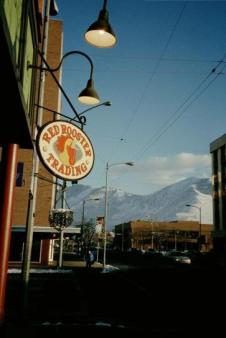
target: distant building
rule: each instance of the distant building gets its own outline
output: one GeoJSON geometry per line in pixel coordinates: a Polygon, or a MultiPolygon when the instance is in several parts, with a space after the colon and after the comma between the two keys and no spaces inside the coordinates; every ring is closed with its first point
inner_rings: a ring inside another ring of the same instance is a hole
{"type": "Polygon", "coordinates": [[[136,220],[121,224],[115,226],[115,234],[114,247],[124,251],[130,249],[149,250],[147,249],[162,250],[169,250],[173,249],[180,250],[198,250],[199,248],[203,251],[209,251],[212,247],[212,241],[211,234],[213,226],[210,224],[201,224],[201,241],[199,238],[199,232],[200,226],[198,222],[192,221],[176,221],[166,222],[150,221],[136,220]]]}
{"type": "Polygon", "coordinates": [[[213,141],[210,145],[210,151],[212,158],[212,185],[213,207],[213,223],[214,227],[213,232],[213,244],[216,251],[226,252],[226,134],[225,134],[213,141]]]}

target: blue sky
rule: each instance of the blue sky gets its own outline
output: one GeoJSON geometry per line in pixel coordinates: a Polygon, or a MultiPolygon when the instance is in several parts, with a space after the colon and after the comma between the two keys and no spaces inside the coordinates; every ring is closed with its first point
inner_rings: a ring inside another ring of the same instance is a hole
{"type": "MultiPolygon", "coordinates": [[[[88,176],[78,183],[99,187],[105,185],[106,163],[112,164],[130,161],[135,161],[135,166],[116,165],[108,170],[109,185],[135,194],[148,194],[190,176],[211,177],[211,164],[208,144],[226,132],[226,1],[159,1],[137,0],[108,0],[108,7],[110,22],[117,36],[117,43],[114,48],[102,49],[91,47],[85,41],[83,36],[89,25],[95,21],[103,4],[103,0],[57,0],[59,14],[56,18],[64,21],[64,53],[73,50],[81,50],[90,56],[94,64],[94,84],[102,102],[110,100],[113,106],[107,107],[103,106],[87,112],[87,124],[84,129],[93,144],[95,155],[94,167],[88,176]]],[[[76,97],[85,86],[89,75],[89,64],[85,58],[76,55],[66,58],[63,67],[62,85],[79,113],[89,107],[78,103],[76,97]]],[[[64,99],[62,105],[62,112],[68,115],[74,116],[64,99]]]]}

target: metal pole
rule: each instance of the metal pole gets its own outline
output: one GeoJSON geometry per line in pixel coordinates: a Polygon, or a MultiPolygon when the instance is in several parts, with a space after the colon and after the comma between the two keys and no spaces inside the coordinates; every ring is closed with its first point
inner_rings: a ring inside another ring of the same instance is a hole
{"type": "Polygon", "coordinates": [[[107,219],[108,213],[107,215],[108,209],[108,171],[110,167],[117,165],[127,165],[132,166],[134,165],[133,162],[132,162],[114,163],[109,166],[108,162],[107,161],[106,168],[106,174],[105,191],[105,206],[104,223],[104,242],[103,259],[103,266],[105,269],[106,263],[106,256],[107,238],[107,219]]]}
{"type": "Polygon", "coordinates": [[[105,190],[105,205],[104,222],[104,242],[103,259],[103,265],[104,269],[106,265],[106,254],[107,230],[107,208],[108,200],[107,202],[108,196],[108,170],[109,168],[108,163],[107,161],[106,168],[106,173],[105,190]]]}
{"type": "Polygon", "coordinates": [[[5,305],[5,301],[7,278],[8,262],[10,249],[11,229],[13,208],[15,188],[16,177],[17,167],[17,159],[19,146],[16,144],[10,144],[3,147],[2,152],[2,162],[4,173],[3,171],[4,177],[2,177],[0,215],[0,326],[4,320],[5,311],[4,309],[5,305]]]}
{"type": "MultiPolygon", "coordinates": [[[[33,230],[35,213],[37,192],[37,187],[38,177],[33,175],[39,171],[39,160],[36,149],[34,147],[32,171],[30,190],[30,194],[31,198],[28,203],[28,207],[26,225],[26,238],[23,256],[22,277],[24,285],[24,306],[26,307],[26,303],[29,279],[30,270],[31,256],[33,237],[33,230]]],[[[44,21],[43,36],[43,47],[42,54],[45,58],[46,54],[48,41],[49,13],[50,5],[50,0],[46,0],[45,9],[44,21]]],[[[39,105],[43,107],[44,95],[44,86],[45,78],[44,73],[41,69],[40,77],[39,96],[39,105]]],[[[38,112],[37,125],[41,126],[42,123],[43,109],[39,107],[38,112]]],[[[35,133],[37,135],[37,127],[35,133]]],[[[42,67],[44,64],[42,61],[42,67]]]]}
{"type": "MultiPolygon", "coordinates": [[[[63,257],[63,246],[64,236],[64,232],[62,228],[63,224],[62,225],[59,232],[59,252],[58,267],[60,268],[62,267],[63,257]]],[[[66,185],[66,181],[63,181],[62,187],[61,200],[61,208],[64,209],[65,207],[65,195],[66,185]]]]}
{"type": "Polygon", "coordinates": [[[63,246],[64,232],[62,228],[61,228],[59,232],[60,237],[59,240],[59,254],[58,267],[60,268],[62,267],[63,255],[63,246]]]}

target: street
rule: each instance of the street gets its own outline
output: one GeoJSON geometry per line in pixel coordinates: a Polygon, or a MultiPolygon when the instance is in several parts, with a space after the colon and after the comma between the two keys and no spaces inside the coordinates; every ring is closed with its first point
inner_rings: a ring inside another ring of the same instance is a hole
{"type": "Polygon", "coordinates": [[[22,304],[21,282],[19,274],[8,274],[8,283],[6,313],[6,323],[3,329],[3,337],[15,337],[21,330],[21,337],[37,337],[44,333],[51,337],[63,337],[71,330],[76,333],[86,334],[92,332],[92,336],[108,335],[108,337],[121,336],[143,333],[153,337],[190,337],[198,332],[201,337],[211,332],[215,334],[223,330],[223,314],[219,308],[220,303],[224,304],[225,298],[224,286],[225,282],[225,270],[217,268],[195,267],[185,265],[171,266],[146,266],[114,269],[104,273],[102,267],[87,269],[83,267],[65,268],[61,274],[57,269],[40,273],[31,273],[30,282],[28,310],[24,315],[21,310],[22,304]]]}

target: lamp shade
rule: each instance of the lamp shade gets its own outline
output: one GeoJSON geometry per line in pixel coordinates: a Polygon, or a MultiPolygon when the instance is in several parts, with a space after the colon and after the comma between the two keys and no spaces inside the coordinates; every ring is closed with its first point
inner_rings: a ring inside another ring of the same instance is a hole
{"type": "Polygon", "coordinates": [[[80,103],[88,105],[94,105],[99,103],[100,101],[100,99],[96,91],[93,86],[93,80],[91,79],[89,79],[87,83],[87,85],[85,89],[79,94],[78,99],[80,103]]]}
{"type": "Polygon", "coordinates": [[[108,12],[106,9],[102,9],[99,15],[98,20],[93,23],[88,29],[85,34],[85,38],[88,43],[93,46],[101,48],[106,48],[113,47],[116,43],[116,36],[110,24],[109,23],[108,16],[109,18],[108,12]]]}

